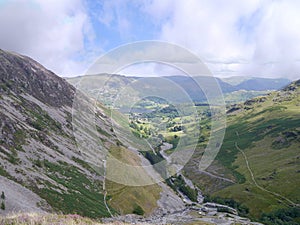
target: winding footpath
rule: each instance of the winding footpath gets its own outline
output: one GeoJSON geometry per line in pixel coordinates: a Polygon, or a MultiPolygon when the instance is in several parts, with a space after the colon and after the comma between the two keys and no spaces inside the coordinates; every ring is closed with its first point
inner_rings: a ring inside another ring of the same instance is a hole
{"type": "MultiPolygon", "coordinates": [[[[169,156],[165,153],[165,151],[170,149],[174,146],[173,145],[168,143],[164,143],[161,147],[161,149],[160,153],[167,162],[169,164],[171,164],[171,160],[169,156]]],[[[223,180],[227,182],[235,184],[236,182],[230,179],[224,177],[218,176],[209,172],[205,171],[202,171],[200,172],[208,176],[218,179],[223,180]]]]}
{"type": "Polygon", "coordinates": [[[201,173],[202,173],[209,176],[214,178],[223,180],[234,184],[237,183],[232,180],[224,177],[218,176],[206,171],[201,171],[201,173]]]}
{"type": "Polygon", "coordinates": [[[107,195],[106,186],[106,181],[105,183],[106,179],[106,160],[102,161],[104,162],[104,174],[103,185],[104,199],[104,203],[107,210],[111,217],[113,217],[113,214],[112,214],[110,209],[107,203],[106,199],[107,195]]]}
{"type": "MultiPolygon", "coordinates": [[[[250,167],[248,159],[246,155],[242,149],[238,146],[237,142],[235,142],[235,146],[237,150],[239,150],[242,154],[245,160],[247,168],[250,174],[252,180],[255,186],[261,190],[273,195],[280,199],[278,199],[278,200],[282,199],[289,203],[286,205],[292,205],[294,207],[299,207],[300,205],[295,203],[289,199],[275,192],[270,191],[259,185],[256,180],[251,168],[250,167]]],[[[237,131],[236,133],[239,138],[239,134],[237,131]]]]}

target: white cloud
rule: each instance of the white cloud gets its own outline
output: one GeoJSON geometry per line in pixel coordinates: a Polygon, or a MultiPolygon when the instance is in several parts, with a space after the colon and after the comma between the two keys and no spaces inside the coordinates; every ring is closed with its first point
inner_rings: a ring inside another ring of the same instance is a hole
{"type": "Polygon", "coordinates": [[[132,76],[143,77],[159,77],[169,75],[167,76],[178,75],[186,75],[184,72],[170,65],[161,63],[156,63],[148,62],[146,63],[139,63],[131,65],[122,69],[123,70],[118,71],[119,74],[124,74],[132,76]]]}
{"type": "MultiPolygon", "coordinates": [[[[13,0],[0,2],[0,48],[16,51],[30,56],[60,75],[71,75],[83,73],[90,62],[97,56],[103,52],[101,48],[114,47],[118,44],[135,40],[147,39],[147,36],[181,45],[192,51],[201,57],[214,74],[221,76],[240,75],[288,77],[292,79],[300,78],[300,62],[300,1],[290,0],[246,0],[242,1],[230,0],[225,1],[211,0],[138,0],[105,0],[95,3],[96,7],[87,10],[86,0],[30,0],[13,0]],[[96,46],[92,43],[101,43],[101,46],[96,46]],[[98,29],[97,36],[93,33],[98,29]],[[106,26],[108,31],[102,28],[106,26]],[[97,16],[98,21],[94,21],[97,16]]],[[[142,71],[142,66],[136,67],[137,72],[142,71]]],[[[148,66],[145,71],[156,71],[148,66]]],[[[127,71],[134,72],[133,68],[127,71]]]]}
{"type": "Polygon", "coordinates": [[[139,3],[138,1],[126,0],[104,0],[100,3],[102,3],[102,10],[100,10],[98,18],[100,22],[110,29],[114,30],[115,31],[119,34],[122,39],[130,39],[132,35],[132,24],[137,23],[139,22],[137,21],[133,21],[132,14],[134,13],[132,10],[139,8],[139,3]]]}
{"type": "Polygon", "coordinates": [[[197,0],[175,1],[168,1],[152,0],[149,5],[145,5],[146,11],[158,22],[163,21],[159,38],[168,41],[180,44],[190,49],[200,56],[217,75],[225,75],[282,76],[294,79],[299,78],[300,58],[300,2],[291,0],[283,1],[260,1],[256,0],[240,1],[231,0],[225,1],[197,0]]]}
{"type": "Polygon", "coordinates": [[[2,3],[0,7],[0,28],[1,32],[0,39],[0,48],[25,54],[37,60],[48,68],[61,75],[65,75],[84,72],[86,63],[75,59],[74,56],[84,54],[85,48],[85,38],[93,38],[93,33],[85,7],[81,0],[53,0],[49,1],[39,0],[28,1],[16,0],[2,3]]]}

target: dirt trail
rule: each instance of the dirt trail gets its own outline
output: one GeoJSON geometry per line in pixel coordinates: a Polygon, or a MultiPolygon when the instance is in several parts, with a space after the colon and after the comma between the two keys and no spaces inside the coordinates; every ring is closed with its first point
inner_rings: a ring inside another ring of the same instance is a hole
{"type": "Polygon", "coordinates": [[[111,217],[113,217],[113,214],[112,214],[110,209],[108,205],[106,200],[107,196],[106,185],[106,160],[102,161],[104,162],[104,174],[103,185],[104,199],[104,203],[107,210],[111,217]]]}
{"type": "MultiPolygon", "coordinates": [[[[235,142],[235,146],[242,154],[245,160],[247,168],[251,176],[251,178],[255,186],[261,190],[273,195],[282,200],[285,200],[288,204],[289,205],[295,206],[299,207],[299,204],[294,203],[294,202],[287,198],[275,192],[270,191],[259,185],[256,180],[251,168],[250,167],[248,159],[246,155],[242,149],[240,149],[237,143],[238,142],[235,142]]],[[[237,135],[238,137],[238,132],[237,135]]]]}

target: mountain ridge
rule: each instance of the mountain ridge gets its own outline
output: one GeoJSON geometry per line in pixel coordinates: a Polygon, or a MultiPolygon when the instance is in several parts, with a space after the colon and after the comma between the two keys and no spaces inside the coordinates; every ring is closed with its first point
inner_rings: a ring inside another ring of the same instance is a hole
{"type": "Polygon", "coordinates": [[[192,77],[184,76],[147,77],[133,77],[115,74],[112,75],[108,74],[100,74],[98,75],[90,75],[68,78],[66,78],[67,81],[74,85],[79,82],[81,83],[81,87],[89,91],[91,95],[97,98],[106,105],[111,105],[118,93],[127,88],[130,88],[131,83],[135,85],[134,83],[138,83],[139,87],[135,89],[136,95],[143,96],[142,92],[148,89],[156,90],[154,93],[166,96],[175,103],[179,103],[187,101],[169,90],[172,89],[171,85],[178,85],[183,91],[187,93],[191,100],[197,103],[202,103],[207,101],[205,94],[199,85],[199,83],[204,85],[212,82],[218,84],[225,97],[225,101],[229,103],[236,102],[240,102],[266,93],[272,90],[276,90],[283,87],[291,82],[287,79],[250,78],[235,85],[228,83],[221,78],[204,76],[196,76],[192,77]],[[256,86],[252,86],[254,82],[256,86]]]}

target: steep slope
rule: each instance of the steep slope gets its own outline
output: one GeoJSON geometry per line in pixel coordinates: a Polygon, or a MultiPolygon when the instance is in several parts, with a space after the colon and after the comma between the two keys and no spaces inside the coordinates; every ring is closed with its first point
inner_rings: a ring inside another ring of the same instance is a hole
{"type": "Polygon", "coordinates": [[[299,187],[300,181],[300,157],[299,153],[300,145],[300,80],[294,82],[280,91],[270,93],[269,95],[263,97],[259,97],[249,100],[242,104],[235,105],[228,110],[228,124],[224,141],[221,149],[214,164],[207,170],[215,176],[215,180],[204,173],[198,172],[190,165],[186,167],[187,174],[192,174],[191,170],[193,170],[193,176],[191,176],[198,185],[206,188],[206,193],[211,195],[211,200],[233,204],[235,201],[242,204],[244,209],[244,213],[261,220],[268,224],[295,224],[299,223],[300,211],[299,207],[300,201],[300,191],[299,187]],[[221,184],[217,185],[211,184],[217,180],[221,184]]]}
{"type": "MultiPolygon", "coordinates": [[[[49,211],[68,213],[75,213],[93,218],[108,216],[112,213],[122,212],[123,208],[113,209],[104,197],[107,191],[104,182],[103,170],[105,169],[102,160],[104,156],[97,154],[97,166],[87,163],[96,159],[88,152],[101,143],[101,147],[108,151],[121,148],[118,140],[111,127],[112,123],[106,114],[108,110],[99,104],[93,108],[87,104],[86,110],[95,113],[95,125],[98,131],[86,130],[79,136],[74,137],[72,126],[72,111],[75,88],[67,82],[28,57],[0,50],[0,176],[1,180],[0,194],[3,190],[5,196],[2,200],[5,210],[0,208],[0,214],[6,214],[16,211],[34,212],[49,211]],[[89,142],[84,153],[76,147],[85,141],[89,142]]],[[[122,192],[127,192],[128,212],[132,212],[135,204],[133,200],[141,191],[142,198],[139,203],[142,207],[148,203],[146,207],[142,208],[145,213],[150,213],[156,206],[156,202],[159,198],[160,188],[154,184],[154,187],[138,187],[133,190],[123,186],[122,192]],[[154,200],[147,202],[147,195],[154,200]]],[[[84,102],[93,101],[85,97],[84,102]]],[[[85,121],[74,121],[80,123],[85,121]]],[[[113,194],[110,198],[114,199],[113,194]]]]}
{"type": "MultiPolygon", "coordinates": [[[[0,58],[1,87],[0,91],[1,95],[0,103],[1,134],[1,175],[6,177],[34,192],[44,199],[43,204],[39,204],[43,209],[46,204],[46,209],[60,210],[67,213],[81,210],[82,214],[93,217],[109,215],[102,200],[98,201],[97,199],[103,199],[101,179],[92,168],[80,161],[80,152],[78,152],[73,134],[71,120],[72,98],[76,90],[65,81],[27,57],[1,51],[0,58]],[[82,194],[77,196],[76,192],[82,194]],[[95,211],[96,206],[99,210],[95,211]]],[[[6,194],[6,205],[15,205],[15,203],[9,204],[15,194],[13,190],[6,194]]],[[[5,212],[7,213],[13,210],[22,210],[24,209],[6,208],[5,212]]],[[[102,126],[109,131],[109,127],[102,126]]]]}

